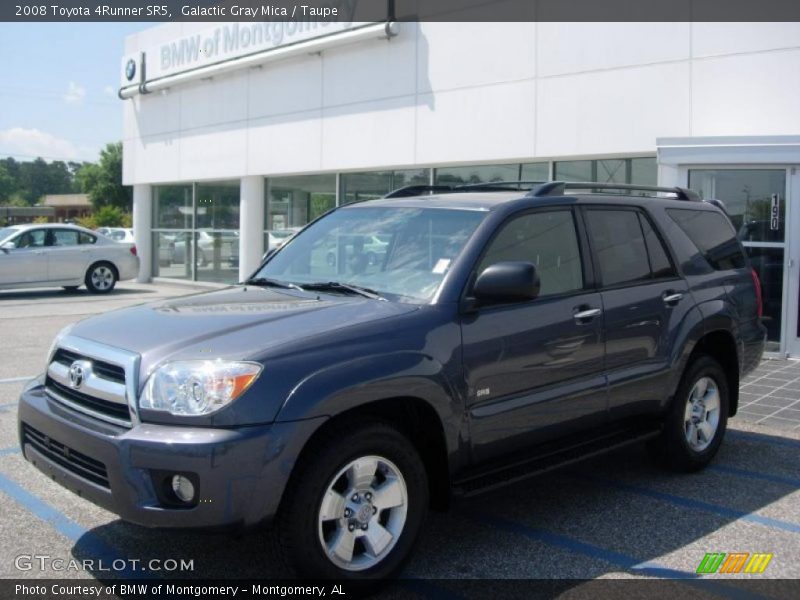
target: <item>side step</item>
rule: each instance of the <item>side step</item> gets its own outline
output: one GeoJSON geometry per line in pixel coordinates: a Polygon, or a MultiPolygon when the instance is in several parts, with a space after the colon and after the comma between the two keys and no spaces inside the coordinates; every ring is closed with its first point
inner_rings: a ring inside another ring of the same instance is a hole
{"type": "Polygon", "coordinates": [[[589,437],[584,434],[583,439],[576,439],[571,443],[562,443],[558,446],[548,445],[531,449],[532,454],[519,460],[505,463],[473,473],[453,484],[453,494],[458,497],[469,497],[532,477],[602,454],[656,437],[660,432],[660,427],[654,424],[609,431],[589,437]]]}

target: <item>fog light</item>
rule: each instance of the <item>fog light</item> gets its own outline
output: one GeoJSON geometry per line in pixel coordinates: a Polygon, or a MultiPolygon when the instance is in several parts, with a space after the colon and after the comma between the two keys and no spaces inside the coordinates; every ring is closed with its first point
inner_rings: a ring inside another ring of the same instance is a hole
{"type": "Polygon", "coordinates": [[[171,482],[172,488],[177,498],[186,503],[190,503],[194,499],[195,491],[194,485],[192,483],[189,478],[179,474],[173,476],[171,482]]]}

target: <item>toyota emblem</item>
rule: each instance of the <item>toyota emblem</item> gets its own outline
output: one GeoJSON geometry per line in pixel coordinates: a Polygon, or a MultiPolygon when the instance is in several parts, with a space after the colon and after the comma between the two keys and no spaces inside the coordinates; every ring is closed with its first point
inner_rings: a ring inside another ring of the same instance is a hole
{"type": "Polygon", "coordinates": [[[76,388],[74,389],[80,388],[84,380],[86,374],[85,373],[84,366],[81,361],[74,361],[70,367],[69,372],[69,379],[71,387],[76,388]]]}

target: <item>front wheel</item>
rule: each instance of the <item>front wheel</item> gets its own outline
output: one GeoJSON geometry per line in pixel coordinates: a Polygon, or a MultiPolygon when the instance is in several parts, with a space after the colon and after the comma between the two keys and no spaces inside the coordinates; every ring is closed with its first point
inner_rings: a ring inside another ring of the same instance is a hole
{"type": "Polygon", "coordinates": [[[702,469],[710,463],[718,451],[725,433],[729,408],[729,390],[725,374],[718,362],[709,356],[699,355],[687,366],[671,408],[665,420],[662,435],[650,444],[650,451],[658,461],[674,470],[691,472],[702,469]]]}
{"type": "Polygon", "coordinates": [[[415,448],[405,436],[389,424],[376,422],[356,428],[346,427],[326,432],[315,445],[314,451],[299,463],[276,520],[277,533],[282,552],[296,572],[305,576],[355,580],[388,578],[397,573],[410,554],[427,512],[429,494],[425,467],[415,448]]]}
{"type": "Polygon", "coordinates": [[[110,263],[104,262],[93,264],[88,270],[85,277],[85,284],[87,288],[91,293],[100,294],[108,293],[113,290],[117,281],[117,274],[115,269],[110,263]]]}

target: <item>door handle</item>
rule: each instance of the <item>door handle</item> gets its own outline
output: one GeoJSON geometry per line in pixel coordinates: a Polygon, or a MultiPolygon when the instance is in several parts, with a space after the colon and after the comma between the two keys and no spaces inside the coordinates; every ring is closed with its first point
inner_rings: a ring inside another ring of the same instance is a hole
{"type": "Polygon", "coordinates": [[[673,306],[679,302],[683,298],[683,294],[679,292],[666,292],[662,297],[664,303],[667,305],[673,306]]]}
{"type": "Polygon", "coordinates": [[[574,313],[573,318],[580,323],[585,321],[590,320],[600,315],[602,311],[598,308],[586,308],[574,313]]]}

